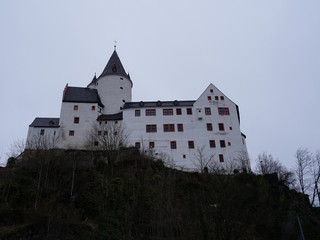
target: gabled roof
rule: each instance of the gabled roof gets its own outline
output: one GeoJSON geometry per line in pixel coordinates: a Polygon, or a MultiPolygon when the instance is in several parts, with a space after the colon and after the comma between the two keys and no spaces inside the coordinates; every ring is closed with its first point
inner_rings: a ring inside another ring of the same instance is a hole
{"type": "Polygon", "coordinates": [[[123,114],[124,113],[120,112],[115,114],[109,114],[101,115],[96,119],[99,121],[114,120],[122,120],[123,118],[123,114]]]}
{"type": "Polygon", "coordinates": [[[107,75],[117,75],[125,77],[129,79],[130,79],[130,76],[126,73],[124,68],[116,51],[115,49],[107,64],[105,68],[99,77],[100,78],[107,75]]]}
{"type": "Polygon", "coordinates": [[[59,118],[35,118],[35,120],[28,126],[33,127],[44,127],[55,128],[59,128],[59,118]]]}
{"type": "Polygon", "coordinates": [[[177,107],[182,106],[180,107],[190,106],[194,106],[192,105],[196,102],[194,100],[186,101],[180,101],[174,100],[176,101],[161,101],[143,102],[145,101],[137,102],[126,102],[124,105],[123,109],[134,108],[153,107],[177,107]]]}
{"type": "Polygon", "coordinates": [[[96,89],[85,88],[77,87],[67,87],[64,94],[63,101],[64,102],[74,102],[93,103],[97,103],[100,105],[98,106],[104,107],[104,106],[101,101],[97,91],[96,89]]]}

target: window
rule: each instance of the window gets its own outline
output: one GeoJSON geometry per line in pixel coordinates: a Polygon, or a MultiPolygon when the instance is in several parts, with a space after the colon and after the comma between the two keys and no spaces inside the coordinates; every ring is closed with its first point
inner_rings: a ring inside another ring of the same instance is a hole
{"type": "Polygon", "coordinates": [[[182,111],[181,108],[177,108],[176,111],[176,115],[182,115],[182,111]]]}
{"type": "Polygon", "coordinates": [[[98,131],[98,134],[99,136],[102,135],[102,131],[98,131]]]}
{"type": "Polygon", "coordinates": [[[45,129],[41,129],[40,131],[40,135],[44,135],[45,129]]]}
{"type": "Polygon", "coordinates": [[[223,154],[219,154],[219,162],[224,162],[224,158],[223,154]]]}
{"type": "Polygon", "coordinates": [[[104,131],[104,135],[107,135],[108,133],[108,131],[104,131]]]}
{"type": "Polygon", "coordinates": [[[229,108],[218,108],[218,111],[219,115],[230,115],[229,108]]]}
{"type": "Polygon", "coordinates": [[[115,130],[114,135],[118,135],[118,134],[115,130]]]}
{"type": "Polygon", "coordinates": [[[106,124],[109,122],[105,121],[105,125],[106,124]]]}
{"type": "Polygon", "coordinates": [[[164,132],[174,132],[175,131],[174,124],[164,124],[163,127],[164,132]]]}
{"type": "Polygon", "coordinates": [[[211,109],[209,108],[205,108],[205,115],[211,115],[211,109]]]}
{"type": "Polygon", "coordinates": [[[183,156],[184,160],[186,157],[186,155],[184,153],[183,156]]]}
{"type": "Polygon", "coordinates": [[[220,140],[220,146],[221,148],[225,148],[226,147],[225,140],[220,140]]]}
{"type": "Polygon", "coordinates": [[[194,149],[194,141],[188,141],[188,148],[190,149],[194,149]]]}
{"type": "Polygon", "coordinates": [[[230,130],[232,130],[232,127],[229,127],[230,130]]]}
{"type": "Polygon", "coordinates": [[[115,124],[118,124],[118,121],[116,119],[115,124]]]}
{"type": "Polygon", "coordinates": [[[140,149],[141,145],[140,142],[135,142],[135,148],[140,149]]]}
{"type": "Polygon", "coordinates": [[[208,123],[206,124],[207,130],[208,131],[212,131],[213,130],[212,123],[208,123]]]}
{"type": "Polygon", "coordinates": [[[146,125],[146,132],[150,133],[153,132],[157,132],[157,125],[146,125]]]}
{"type": "Polygon", "coordinates": [[[219,100],[219,97],[217,96],[215,96],[215,100],[219,100]]]}
{"type": "Polygon", "coordinates": [[[120,89],[123,89],[123,87],[120,87],[120,89]]]}
{"type": "Polygon", "coordinates": [[[220,131],[224,131],[224,124],[222,123],[218,123],[219,132],[220,131]]]}
{"type": "Polygon", "coordinates": [[[210,92],[213,93],[213,89],[210,89],[210,92]]]}
{"type": "Polygon", "coordinates": [[[215,148],[216,147],[215,140],[209,140],[210,149],[211,148],[215,148]]]}
{"type": "Polygon", "coordinates": [[[78,109],[78,105],[74,105],[74,110],[77,111],[78,109]]]}
{"type": "Polygon", "coordinates": [[[183,132],[183,124],[177,124],[177,131],[179,132],[183,132]]]}
{"type": "Polygon", "coordinates": [[[231,146],[231,142],[228,142],[228,146],[231,146]]]}
{"type": "Polygon", "coordinates": [[[92,106],[91,110],[92,108],[92,111],[95,111],[95,106],[92,106]]]}
{"type": "Polygon", "coordinates": [[[149,142],[149,148],[154,148],[155,147],[155,143],[153,142],[149,142]]]}
{"type": "Polygon", "coordinates": [[[165,116],[169,115],[173,115],[173,109],[163,109],[163,115],[165,116]]]}
{"type": "Polygon", "coordinates": [[[94,143],[94,146],[98,146],[99,144],[98,140],[97,142],[96,140],[94,143]]]}
{"type": "Polygon", "coordinates": [[[74,130],[70,130],[69,132],[69,136],[74,136],[75,132],[74,130]]]}
{"type": "Polygon", "coordinates": [[[74,117],[74,122],[75,124],[79,124],[79,119],[80,121],[79,117],[74,117]]]}
{"type": "Polygon", "coordinates": [[[192,108],[187,108],[186,111],[187,111],[187,115],[192,115],[192,108]]]}
{"type": "Polygon", "coordinates": [[[210,102],[212,100],[211,96],[209,96],[207,97],[210,102]]]}
{"type": "Polygon", "coordinates": [[[56,135],[56,131],[54,131],[54,137],[56,135]]]}
{"type": "Polygon", "coordinates": [[[146,116],[156,116],[156,110],[154,109],[146,109],[146,116]]]}
{"type": "Polygon", "coordinates": [[[224,96],[220,96],[220,100],[224,100],[224,96]]]}
{"type": "Polygon", "coordinates": [[[136,117],[141,116],[141,111],[139,110],[135,110],[135,115],[136,117]]]}
{"type": "Polygon", "coordinates": [[[176,149],[177,148],[176,143],[176,141],[171,141],[170,144],[170,148],[172,149],[176,149]]]}

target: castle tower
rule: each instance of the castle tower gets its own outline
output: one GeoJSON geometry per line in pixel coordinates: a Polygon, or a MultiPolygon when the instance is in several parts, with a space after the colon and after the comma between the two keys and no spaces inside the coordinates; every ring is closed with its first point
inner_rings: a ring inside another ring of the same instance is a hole
{"type": "Polygon", "coordinates": [[[98,78],[94,77],[90,84],[86,87],[97,89],[99,95],[102,102],[104,106],[103,110],[103,114],[115,114],[121,112],[124,104],[132,101],[132,94],[131,92],[133,84],[130,78],[129,74],[126,73],[117,53],[115,49],[102,73],[98,78]]]}

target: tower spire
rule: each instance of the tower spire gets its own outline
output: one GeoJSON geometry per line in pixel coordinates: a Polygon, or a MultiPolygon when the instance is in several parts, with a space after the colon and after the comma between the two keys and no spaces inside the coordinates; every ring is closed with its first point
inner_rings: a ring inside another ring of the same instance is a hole
{"type": "Polygon", "coordinates": [[[116,47],[117,41],[114,41],[114,51],[116,51],[116,47]]]}

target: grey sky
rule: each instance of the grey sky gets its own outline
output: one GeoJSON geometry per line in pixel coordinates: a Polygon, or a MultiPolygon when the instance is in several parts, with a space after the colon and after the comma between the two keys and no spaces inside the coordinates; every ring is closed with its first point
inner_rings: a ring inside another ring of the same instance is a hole
{"type": "Polygon", "coordinates": [[[133,91],[133,100],[196,100],[211,82],[216,86],[240,107],[241,121],[241,129],[247,136],[248,149],[252,160],[256,159],[258,153],[265,151],[272,154],[287,166],[293,166],[295,150],[301,146],[308,147],[311,151],[320,150],[320,113],[319,109],[320,73],[320,1],[270,0],[212,1],[169,1],[165,0],[157,1],[113,1],[81,0],[66,1],[2,0],[0,4],[0,75],[2,90],[0,95],[1,111],[0,163],[6,162],[6,153],[10,144],[17,139],[26,138],[28,127],[35,117],[59,117],[63,87],[68,83],[72,86],[87,86],[96,71],[99,76],[112,53],[114,39],[118,42],[117,50],[125,68],[130,74],[134,84],[133,91]]]}

